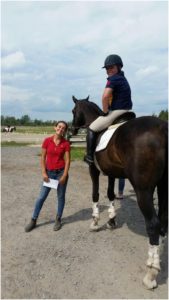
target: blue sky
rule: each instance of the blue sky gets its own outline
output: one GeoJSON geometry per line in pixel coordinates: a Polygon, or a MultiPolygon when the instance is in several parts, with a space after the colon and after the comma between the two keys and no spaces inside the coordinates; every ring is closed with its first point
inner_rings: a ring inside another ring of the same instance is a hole
{"type": "Polygon", "coordinates": [[[168,1],[1,1],[1,8],[2,19],[1,24],[2,45],[1,54],[1,72],[2,94],[1,115],[20,117],[27,114],[33,119],[50,120],[64,119],[68,121],[73,120],[71,111],[73,107],[72,95],[79,99],[83,99],[90,95],[90,100],[96,103],[101,107],[101,101],[102,93],[106,83],[106,73],[102,68],[105,58],[110,54],[117,54],[122,57],[124,65],[123,69],[131,87],[133,104],[133,109],[138,116],[157,113],[168,108],[168,88],[168,34],[167,30],[168,12],[168,1]]]}

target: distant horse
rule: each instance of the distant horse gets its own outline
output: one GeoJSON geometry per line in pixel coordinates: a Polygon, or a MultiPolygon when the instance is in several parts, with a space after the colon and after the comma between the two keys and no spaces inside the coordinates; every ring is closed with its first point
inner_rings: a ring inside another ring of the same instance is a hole
{"type": "Polygon", "coordinates": [[[7,132],[5,133],[10,132],[16,131],[16,127],[14,126],[7,126],[1,130],[3,131],[1,132],[7,132]]]}
{"type": "MultiPolygon", "coordinates": [[[[114,178],[128,178],[134,189],[137,197],[137,201],[145,220],[146,229],[149,239],[148,259],[146,263],[148,270],[143,282],[149,290],[157,286],[156,278],[159,271],[160,271],[159,236],[165,236],[167,231],[168,221],[168,167],[167,169],[168,161],[168,126],[167,122],[163,121],[156,117],[150,116],[145,116],[130,120],[117,128],[105,149],[95,153],[95,157],[102,172],[109,177],[108,197],[110,201],[108,227],[112,227],[115,223],[115,218],[116,214],[114,206],[114,178]],[[156,212],[153,202],[153,195],[156,187],[158,195],[158,215],[156,212]]],[[[75,106],[72,111],[73,115],[73,121],[72,125],[76,132],[81,128],[87,127],[99,116],[105,114],[95,103],[88,101],[88,99],[79,100],[72,96],[75,106]]],[[[99,199],[99,176],[100,172],[93,163],[89,168],[90,173],[93,185],[93,221],[90,227],[98,229],[99,211],[98,201],[99,199]]]]}

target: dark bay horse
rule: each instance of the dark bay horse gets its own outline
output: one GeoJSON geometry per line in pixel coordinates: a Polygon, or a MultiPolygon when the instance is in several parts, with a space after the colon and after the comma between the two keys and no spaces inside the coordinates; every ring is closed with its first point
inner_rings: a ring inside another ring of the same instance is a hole
{"type": "MultiPolygon", "coordinates": [[[[118,127],[109,142],[106,149],[100,151],[95,153],[95,157],[100,168],[103,173],[108,176],[109,181],[108,192],[108,197],[110,201],[109,214],[109,220],[107,224],[111,228],[115,223],[115,217],[116,215],[114,205],[114,178],[128,178],[136,193],[137,201],[145,220],[146,229],[149,240],[148,258],[146,263],[147,267],[147,273],[143,280],[143,282],[149,290],[157,286],[156,278],[160,269],[159,239],[160,235],[164,237],[167,232],[168,220],[168,130],[168,126],[167,122],[163,121],[156,117],[150,116],[144,116],[130,120],[118,127]],[[153,202],[153,196],[155,188],[157,188],[158,200],[158,212],[156,212],[153,202]]],[[[103,111],[94,103],[87,99],[79,100],[72,96],[75,106],[72,111],[73,115],[73,121],[72,125],[76,132],[83,127],[87,127],[98,117],[103,115],[103,111]]],[[[89,168],[93,189],[93,217],[92,228],[98,225],[99,213],[99,208],[98,204],[99,196],[99,176],[100,172],[97,167],[93,163],[89,168]]]]}

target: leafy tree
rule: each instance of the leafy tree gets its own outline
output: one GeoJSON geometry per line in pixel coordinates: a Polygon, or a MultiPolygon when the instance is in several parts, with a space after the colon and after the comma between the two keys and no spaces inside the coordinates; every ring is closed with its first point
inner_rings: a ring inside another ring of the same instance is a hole
{"type": "Polygon", "coordinates": [[[1,124],[2,126],[5,125],[5,118],[2,114],[1,116],[1,124]]]}
{"type": "Polygon", "coordinates": [[[2,126],[6,125],[13,126],[11,125],[16,125],[16,121],[15,117],[11,116],[13,117],[7,116],[8,117],[1,116],[1,124],[2,126]]]}
{"type": "Polygon", "coordinates": [[[43,123],[41,120],[35,119],[34,122],[35,127],[36,126],[40,126],[44,124],[43,123]]]}
{"type": "Polygon", "coordinates": [[[24,126],[25,125],[30,125],[31,121],[30,117],[27,115],[25,115],[21,117],[20,124],[24,126]]]}
{"type": "Polygon", "coordinates": [[[159,114],[159,116],[158,117],[163,120],[168,121],[168,110],[162,110],[159,114]]]}

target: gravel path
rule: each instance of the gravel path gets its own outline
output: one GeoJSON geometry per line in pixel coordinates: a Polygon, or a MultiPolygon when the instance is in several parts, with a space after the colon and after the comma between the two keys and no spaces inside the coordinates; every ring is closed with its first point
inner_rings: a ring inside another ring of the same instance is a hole
{"type": "Polygon", "coordinates": [[[40,147],[6,147],[1,150],[2,162],[2,186],[1,219],[2,223],[1,246],[2,250],[1,259],[2,274],[1,299],[168,299],[167,272],[167,238],[165,245],[161,265],[162,270],[158,278],[159,287],[152,291],[146,290],[142,284],[142,280],[146,270],[145,264],[148,250],[144,219],[137,205],[135,195],[130,184],[126,180],[125,199],[116,201],[118,229],[111,231],[106,229],[105,225],[108,218],[107,207],[108,201],[106,195],[107,178],[102,175],[100,179],[100,199],[101,217],[100,221],[101,231],[94,233],[89,231],[91,220],[91,184],[87,165],[82,162],[71,162],[69,182],[67,192],[67,200],[63,217],[63,228],[59,231],[54,233],[53,228],[55,216],[55,192],[52,190],[41,212],[36,229],[29,233],[24,233],[24,226],[29,222],[36,197],[38,196],[41,177],[39,159],[40,147]]]}

